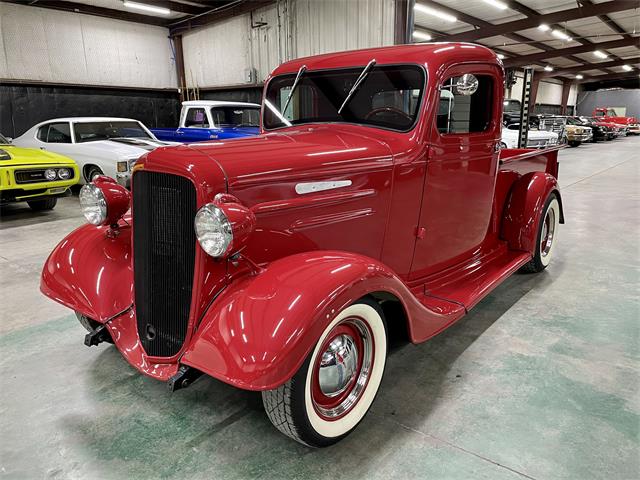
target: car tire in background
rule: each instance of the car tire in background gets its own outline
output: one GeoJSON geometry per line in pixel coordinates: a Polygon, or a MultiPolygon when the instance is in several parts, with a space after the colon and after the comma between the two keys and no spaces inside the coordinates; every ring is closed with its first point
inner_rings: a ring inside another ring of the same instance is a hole
{"type": "Polygon", "coordinates": [[[29,207],[35,211],[42,211],[51,210],[55,207],[57,203],[57,198],[55,197],[34,201],[27,201],[29,207]]]}
{"type": "Polygon", "coordinates": [[[568,145],[571,147],[578,147],[581,143],[582,142],[576,141],[568,141],[568,145]]]}
{"type": "Polygon", "coordinates": [[[104,174],[101,169],[97,166],[93,165],[90,165],[85,168],[85,179],[87,183],[88,183],[92,182],[95,177],[99,176],[104,174]]]}

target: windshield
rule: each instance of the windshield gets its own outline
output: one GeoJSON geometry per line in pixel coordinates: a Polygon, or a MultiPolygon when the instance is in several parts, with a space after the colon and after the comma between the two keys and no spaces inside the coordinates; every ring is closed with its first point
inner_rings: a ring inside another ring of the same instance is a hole
{"type": "Polygon", "coordinates": [[[363,71],[363,67],[320,71],[307,71],[302,74],[285,111],[285,106],[297,74],[282,75],[273,78],[269,84],[265,98],[264,121],[264,129],[270,129],[306,123],[331,123],[338,122],[362,124],[402,131],[409,131],[416,121],[425,83],[425,73],[419,66],[385,66],[375,65],[363,79],[346,104],[340,109],[363,71]]]}
{"type": "Polygon", "coordinates": [[[115,121],[111,122],[98,122],[74,123],[75,142],[78,143],[105,140],[116,138],[141,138],[150,139],[152,138],[141,126],[138,122],[132,121],[115,121]]]}
{"type": "Polygon", "coordinates": [[[1,134],[0,135],[0,144],[5,145],[9,145],[10,143],[10,141],[5,137],[1,134]]]}
{"type": "Polygon", "coordinates": [[[211,114],[214,125],[219,126],[246,127],[259,127],[260,111],[260,107],[229,107],[215,107],[211,109],[211,114]]]}

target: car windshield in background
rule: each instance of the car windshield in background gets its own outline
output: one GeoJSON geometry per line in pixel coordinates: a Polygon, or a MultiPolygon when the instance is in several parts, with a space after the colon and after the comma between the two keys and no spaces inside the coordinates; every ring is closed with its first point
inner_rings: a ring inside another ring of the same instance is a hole
{"type": "Polygon", "coordinates": [[[128,121],[115,121],[113,122],[97,122],[75,123],[74,126],[75,139],[76,143],[80,143],[104,140],[116,138],[143,138],[148,139],[152,138],[140,125],[138,122],[128,121]]]}
{"type": "Polygon", "coordinates": [[[504,103],[503,111],[506,112],[520,112],[521,108],[521,102],[517,100],[505,100],[504,103]]]}
{"type": "Polygon", "coordinates": [[[9,145],[10,143],[10,141],[5,137],[1,134],[0,135],[0,144],[3,145],[9,145]]]}
{"type": "Polygon", "coordinates": [[[362,124],[402,131],[410,130],[415,124],[425,84],[425,73],[419,66],[381,66],[375,65],[361,81],[358,87],[338,113],[365,67],[319,71],[303,71],[295,88],[291,93],[297,74],[290,74],[274,77],[269,84],[265,99],[264,127],[270,129],[308,123],[333,123],[338,122],[362,124]]]}
{"type": "Polygon", "coordinates": [[[214,125],[219,126],[244,127],[259,127],[260,112],[260,108],[256,107],[245,108],[241,107],[215,107],[211,109],[211,114],[214,125]]]}

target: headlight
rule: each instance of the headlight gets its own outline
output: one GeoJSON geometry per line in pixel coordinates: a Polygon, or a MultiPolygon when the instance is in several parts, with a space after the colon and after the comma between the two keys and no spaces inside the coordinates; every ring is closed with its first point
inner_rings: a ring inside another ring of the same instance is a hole
{"type": "Polygon", "coordinates": [[[44,173],[45,177],[47,180],[52,181],[56,179],[57,177],[57,173],[55,169],[46,169],[44,173]]]}
{"type": "Polygon", "coordinates": [[[206,204],[197,212],[194,222],[196,236],[201,246],[206,253],[214,257],[221,257],[226,253],[233,239],[233,231],[232,226],[228,219],[221,209],[212,204],[206,204]]]}
{"type": "Polygon", "coordinates": [[[71,170],[69,169],[63,168],[58,170],[57,174],[59,179],[64,180],[69,179],[71,176],[71,170]]]}
{"type": "Polygon", "coordinates": [[[100,225],[104,223],[107,217],[107,203],[105,197],[100,188],[99,188],[93,184],[87,184],[82,187],[80,191],[79,198],[82,212],[88,222],[94,225],[100,225]]]}
{"type": "Polygon", "coordinates": [[[123,173],[128,171],[129,167],[129,162],[127,161],[118,161],[117,164],[117,172],[119,173],[123,173]]]}

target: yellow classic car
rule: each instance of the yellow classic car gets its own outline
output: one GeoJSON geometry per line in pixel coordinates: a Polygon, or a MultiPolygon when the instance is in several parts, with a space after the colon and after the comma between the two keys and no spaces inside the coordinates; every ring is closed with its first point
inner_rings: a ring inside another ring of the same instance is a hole
{"type": "Polygon", "coordinates": [[[70,158],[54,153],[32,148],[22,148],[14,146],[5,137],[0,134],[0,205],[16,202],[26,201],[31,208],[36,211],[53,209],[57,202],[57,197],[63,196],[68,193],[69,187],[77,183],[79,179],[79,170],[77,164],[70,158]]]}

